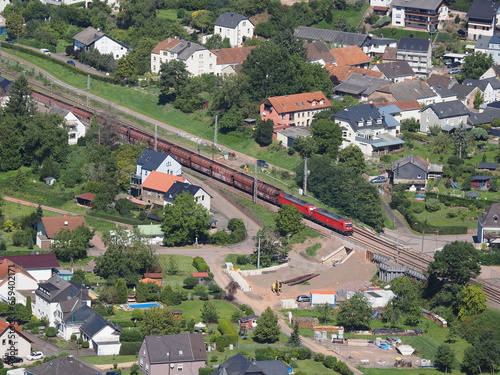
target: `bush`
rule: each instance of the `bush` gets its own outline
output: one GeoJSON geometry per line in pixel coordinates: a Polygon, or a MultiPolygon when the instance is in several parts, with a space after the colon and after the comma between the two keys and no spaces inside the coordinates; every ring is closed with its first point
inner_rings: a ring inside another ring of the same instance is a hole
{"type": "Polygon", "coordinates": [[[51,337],[55,337],[57,334],[57,329],[54,327],[48,327],[45,331],[45,336],[50,338],[51,337]]]}
{"type": "Polygon", "coordinates": [[[330,369],[334,369],[335,368],[337,363],[337,359],[335,357],[331,356],[326,356],[323,362],[324,366],[330,369]]]}
{"type": "Polygon", "coordinates": [[[217,349],[220,352],[224,352],[226,347],[226,339],[223,337],[217,337],[215,341],[217,349]]]}
{"type": "Polygon", "coordinates": [[[89,343],[88,341],[84,341],[82,344],[82,348],[84,349],[88,349],[89,347],[89,343]]]}
{"type": "Polygon", "coordinates": [[[213,373],[214,372],[214,368],[212,367],[200,367],[198,370],[198,375],[209,375],[213,373]]]}
{"type": "Polygon", "coordinates": [[[441,204],[439,200],[434,198],[432,198],[426,200],[425,207],[428,212],[436,212],[440,210],[441,208],[441,204]]]}
{"type": "Polygon", "coordinates": [[[423,212],[424,208],[425,207],[421,204],[415,204],[412,209],[414,213],[417,213],[418,214],[423,212]]]}
{"type": "Polygon", "coordinates": [[[72,335],[71,333],[70,340],[71,341],[75,342],[77,339],[77,335],[73,333],[72,335]]]}
{"type": "Polygon", "coordinates": [[[245,255],[238,255],[236,259],[236,263],[239,265],[245,265],[249,263],[249,260],[247,256],[245,255]]]}
{"type": "Polygon", "coordinates": [[[141,342],[123,342],[121,345],[119,354],[122,355],[137,355],[139,352],[140,348],[142,344],[142,340],[141,342]]]}
{"type": "Polygon", "coordinates": [[[326,356],[324,354],[320,353],[315,353],[313,359],[316,362],[324,362],[326,356]]]}
{"type": "Polygon", "coordinates": [[[192,289],[197,285],[199,284],[199,280],[197,278],[193,277],[189,277],[183,280],[184,287],[188,289],[192,289]]]}
{"type": "Polygon", "coordinates": [[[128,330],[123,330],[121,334],[120,335],[120,341],[123,342],[137,342],[142,341],[144,337],[142,333],[137,329],[126,329],[128,330]]]}
{"type": "Polygon", "coordinates": [[[297,350],[297,357],[300,361],[301,360],[311,359],[312,353],[312,351],[307,347],[299,347],[297,350]]]}
{"type": "Polygon", "coordinates": [[[37,327],[35,327],[31,329],[31,333],[34,334],[39,334],[39,328],[37,327]]]}

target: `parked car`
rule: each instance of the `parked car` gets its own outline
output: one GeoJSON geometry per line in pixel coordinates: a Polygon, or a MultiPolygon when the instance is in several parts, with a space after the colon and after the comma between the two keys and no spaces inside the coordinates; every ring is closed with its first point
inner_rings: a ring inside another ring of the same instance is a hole
{"type": "Polygon", "coordinates": [[[40,49],[40,52],[45,54],[49,56],[51,56],[51,52],[47,49],[44,48],[40,49]]]}
{"type": "Polygon", "coordinates": [[[448,69],[449,68],[458,68],[461,64],[460,62],[456,61],[451,63],[450,63],[446,65],[448,69]]]}
{"type": "Polygon", "coordinates": [[[40,360],[44,358],[44,354],[40,351],[37,351],[33,352],[25,358],[28,359],[26,360],[33,361],[40,360]]]}
{"type": "Polygon", "coordinates": [[[371,179],[370,182],[371,183],[383,183],[387,182],[387,178],[384,176],[378,176],[376,177],[371,179]]]}
{"type": "Polygon", "coordinates": [[[256,163],[258,167],[269,168],[269,164],[265,161],[260,159],[256,161],[256,163]]]}
{"type": "Polygon", "coordinates": [[[72,60],[67,60],[67,63],[73,66],[75,66],[76,65],[74,61],[72,60]]]}
{"type": "Polygon", "coordinates": [[[299,295],[298,297],[297,295],[296,301],[299,302],[310,302],[310,297],[306,295],[299,295]]]}
{"type": "Polygon", "coordinates": [[[5,357],[3,361],[5,364],[12,365],[16,363],[20,363],[24,361],[23,360],[21,357],[15,356],[5,356],[5,357]]]}
{"type": "Polygon", "coordinates": [[[460,74],[461,72],[462,71],[458,68],[454,68],[450,70],[449,73],[450,74],[460,74]]]}

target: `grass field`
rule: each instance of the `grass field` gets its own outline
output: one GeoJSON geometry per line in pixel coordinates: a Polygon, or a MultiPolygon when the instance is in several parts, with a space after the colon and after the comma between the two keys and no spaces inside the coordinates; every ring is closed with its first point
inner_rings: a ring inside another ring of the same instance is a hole
{"type": "Polygon", "coordinates": [[[135,355],[115,355],[113,356],[100,356],[82,357],[78,357],[82,360],[92,364],[99,365],[109,364],[130,362],[133,361],[137,361],[137,356],[135,355]]]}
{"type": "Polygon", "coordinates": [[[164,283],[172,286],[173,287],[183,287],[183,280],[188,277],[194,272],[197,272],[196,268],[192,266],[193,257],[186,256],[180,255],[158,255],[161,265],[163,269],[164,277],[164,283]],[[179,270],[178,274],[174,275],[167,275],[166,271],[171,257],[177,265],[179,270]]]}
{"type": "Polygon", "coordinates": [[[333,12],[333,21],[330,23],[326,22],[326,20],[323,20],[315,25],[314,26],[318,28],[328,29],[331,30],[335,24],[337,24],[339,20],[344,20],[349,25],[358,28],[363,20],[363,16],[365,12],[369,7],[369,3],[364,3],[360,10],[349,9],[342,11],[337,10],[333,12]]]}
{"type": "Polygon", "coordinates": [[[421,38],[428,39],[431,35],[427,32],[408,30],[396,28],[388,27],[370,31],[375,35],[399,40],[402,37],[411,37],[412,35],[416,38],[421,38]]]}
{"type": "MultiPolygon", "coordinates": [[[[398,369],[390,368],[392,369],[380,368],[359,368],[364,374],[371,375],[434,375],[443,374],[443,373],[435,369],[418,368],[414,369],[398,369]]],[[[455,370],[449,374],[461,374],[461,371],[455,370]]]]}

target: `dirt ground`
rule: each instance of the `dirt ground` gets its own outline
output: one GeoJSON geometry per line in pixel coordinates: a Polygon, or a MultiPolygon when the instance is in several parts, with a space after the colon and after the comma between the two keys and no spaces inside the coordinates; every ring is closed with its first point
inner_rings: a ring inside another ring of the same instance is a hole
{"type": "Polygon", "coordinates": [[[406,361],[411,361],[413,365],[420,364],[421,359],[418,357],[413,355],[409,356],[403,356],[393,348],[386,350],[382,349],[372,344],[368,347],[360,347],[336,346],[338,353],[354,366],[358,366],[361,365],[361,361],[369,361],[368,367],[390,367],[392,368],[397,358],[400,358],[406,361]]]}

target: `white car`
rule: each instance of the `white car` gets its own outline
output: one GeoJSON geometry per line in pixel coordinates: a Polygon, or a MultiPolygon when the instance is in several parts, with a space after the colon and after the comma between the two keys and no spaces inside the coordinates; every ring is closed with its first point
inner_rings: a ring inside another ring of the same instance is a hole
{"type": "Polygon", "coordinates": [[[40,360],[44,358],[44,354],[40,351],[37,351],[33,352],[25,358],[28,359],[26,360],[33,361],[40,360]]]}

